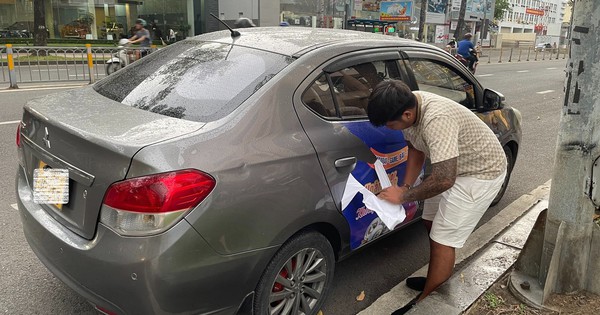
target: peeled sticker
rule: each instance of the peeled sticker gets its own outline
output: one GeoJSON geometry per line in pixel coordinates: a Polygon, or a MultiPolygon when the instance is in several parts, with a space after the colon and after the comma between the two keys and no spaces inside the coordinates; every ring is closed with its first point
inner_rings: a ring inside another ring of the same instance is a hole
{"type": "MultiPolygon", "coordinates": [[[[351,173],[348,178],[342,198],[342,209],[346,208],[356,195],[357,193],[361,193],[363,197],[363,202],[368,209],[374,211],[389,230],[393,230],[397,225],[403,222],[406,218],[406,212],[403,206],[394,204],[382,199],[381,199],[364,187],[351,173]]],[[[375,167],[378,178],[383,188],[391,187],[391,183],[381,162],[377,160],[375,167]]]]}

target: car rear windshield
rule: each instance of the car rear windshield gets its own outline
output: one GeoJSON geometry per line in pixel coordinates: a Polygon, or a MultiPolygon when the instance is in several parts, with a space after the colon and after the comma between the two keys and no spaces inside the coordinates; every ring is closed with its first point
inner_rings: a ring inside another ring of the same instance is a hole
{"type": "Polygon", "coordinates": [[[187,40],[161,49],[96,83],[94,89],[103,96],[130,106],[172,117],[195,121],[206,122],[217,120],[230,113],[292,61],[289,57],[260,50],[220,43],[187,40]]]}

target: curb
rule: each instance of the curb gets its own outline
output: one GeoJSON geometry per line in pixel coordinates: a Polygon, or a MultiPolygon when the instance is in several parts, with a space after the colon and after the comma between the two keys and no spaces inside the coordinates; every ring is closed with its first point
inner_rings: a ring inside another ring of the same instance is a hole
{"type": "MultiPolygon", "coordinates": [[[[483,248],[486,248],[459,270],[435,292],[413,308],[408,314],[419,315],[442,314],[446,315],[461,314],[473,303],[500,277],[509,269],[516,260],[536,219],[539,212],[546,208],[550,189],[550,180],[527,194],[523,195],[502,210],[493,218],[476,230],[469,238],[464,247],[456,250],[456,264],[460,264],[483,248]]],[[[374,315],[389,314],[412,301],[419,294],[405,286],[402,280],[398,285],[380,297],[366,309],[358,313],[358,315],[374,315]]],[[[426,276],[428,265],[425,265],[410,276],[426,276]]]]}

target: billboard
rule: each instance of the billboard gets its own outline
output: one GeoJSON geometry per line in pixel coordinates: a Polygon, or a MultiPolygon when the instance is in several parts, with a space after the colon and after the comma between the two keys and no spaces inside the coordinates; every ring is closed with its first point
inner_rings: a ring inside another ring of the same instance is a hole
{"type": "Polygon", "coordinates": [[[545,14],[544,10],[535,9],[527,8],[526,9],[526,14],[536,15],[539,16],[543,16],[545,14]]]}
{"type": "Polygon", "coordinates": [[[410,21],[413,14],[413,1],[385,1],[380,3],[380,20],[389,21],[410,21]]]}
{"type": "Polygon", "coordinates": [[[446,20],[446,9],[448,5],[448,0],[429,0],[428,3],[426,17],[426,23],[435,24],[445,24],[446,20]]]}

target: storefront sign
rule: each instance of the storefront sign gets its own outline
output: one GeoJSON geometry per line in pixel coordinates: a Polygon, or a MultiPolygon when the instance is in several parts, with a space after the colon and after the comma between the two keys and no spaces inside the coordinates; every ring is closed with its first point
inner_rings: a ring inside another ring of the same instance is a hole
{"type": "Polygon", "coordinates": [[[362,11],[363,9],[363,0],[354,0],[354,10],[358,11],[362,11]]]}
{"type": "Polygon", "coordinates": [[[380,4],[381,0],[362,0],[362,2],[361,9],[364,11],[379,12],[380,10],[380,4]]]}
{"type": "Polygon", "coordinates": [[[391,1],[389,2],[380,2],[380,20],[403,21],[410,21],[413,13],[413,1],[391,1]]]}
{"type": "Polygon", "coordinates": [[[436,25],[435,34],[435,43],[444,43],[448,41],[449,35],[449,26],[447,25],[436,25]]]}
{"type": "Polygon", "coordinates": [[[448,0],[429,0],[427,9],[426,18],[426,23],[435,24],[445,24],[446,16],[446,9],[448,5],[448,0]]]}
{"type": "Polygon", "coordinates": [[[461,1],[462,0],[452,0],[451,5],[451,11],[460,11],[461,1]]]}
{"type": "Polygon", "coordinates": [[[542,10],[536,9],[526,8],[526,14],[536,15],[539,16],[543,16],[545,12],[542,10]]]}

